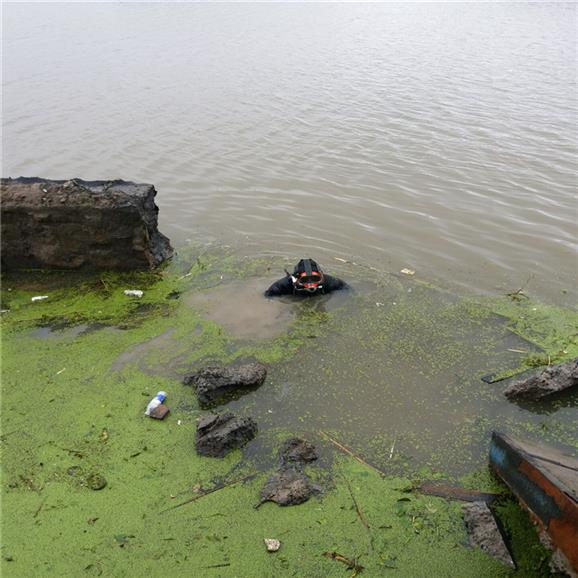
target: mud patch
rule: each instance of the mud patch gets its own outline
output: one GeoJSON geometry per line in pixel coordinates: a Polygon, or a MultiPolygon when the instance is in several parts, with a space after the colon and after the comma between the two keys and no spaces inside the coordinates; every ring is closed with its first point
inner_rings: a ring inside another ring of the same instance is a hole
{"type": "Polygon", "coordinates": [[[268,285],[267,281],[262,279],[253,279],[245,281],[238,281],[205,291],[183,296],[184,302],[188,305],[200,310],[204,317],[221,325],[234,337],[245,338],[266,338],[275,337],[285,332],[295,315],[295,305],[285,300],[266,299],[262,294],[268,285]]]}
{"type": "Polygon", "coordinates": [[[158,349],[168,349],[172,342],[172,336],[176,330],[175,328],[170,328],[159,335],[147,341],[133,346],[128,350],[119,355],[112,365],[111,369],[114,371],[120,371],[126,366],[133,363],[138,363],[144,358],[148,352],[156,351],[158,349]]]}

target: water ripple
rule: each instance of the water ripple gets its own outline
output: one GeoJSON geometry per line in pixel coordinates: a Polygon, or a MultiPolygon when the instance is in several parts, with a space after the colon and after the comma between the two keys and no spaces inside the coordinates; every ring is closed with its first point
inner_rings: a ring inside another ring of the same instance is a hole
{"type": "Polygon", "coordinates": [[[575,41],[572,6],[561,4],[368,4],[309,4],[306,9],[292,4],[91,4],[60,10],[50,4],[5,6],[4,129],[4,169],[6,176],[35,175],[57,178],[128,178],[157,185],[162,227],[177,245],[194,236],[213,237],[247,251],[293,256],[307,253],[327,260],[338,254],[394,268],[410,264],[426,277],[450,279],[465,289],[490,291],[535,274],[534,290],[544,299],[559,300],[561,291],[575,288],[577,264],[575,41]]]}

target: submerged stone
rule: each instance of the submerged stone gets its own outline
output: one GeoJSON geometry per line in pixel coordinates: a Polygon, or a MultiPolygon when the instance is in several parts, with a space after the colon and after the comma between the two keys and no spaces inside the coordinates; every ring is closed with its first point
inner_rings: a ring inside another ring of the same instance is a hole
{"type": "Polygon", "coordinates": [[[314,445],[307,441],[295,437],[285,441],[280,450],[280,457],[281,465],[287,465],[293,462],[303,463],[317,460],[318,456],[314,445]]]}
{"type": "Polygon", "coordinates": [[[209,404],[231,393],[257,388],[264,383],[267,372],[266,367],[258,361],[235,366],[223,367],[207,367],[195,373],[185,376],[184,385],[194,385],[200,404],[209,404]]]}
{"type": "Polygon", "coordinates": [[[578,358],[565,363],[549,366],[527,378],[515,381],[508,386],[503,394],[510,400],[538,400],[551,395],[565,390],[571,387],[578,385],[578,358]]]}
{"type": "Polygon", "coordinates": [[[257,424],[252,418],[235,416],[232,412],[228,412],[221,414],[212,414],[202,418],[198,423],[197,428],[197,435],[195,443],[195,447],[198,454],[210,457],[222,457],[231,451],[242,447],[249,441],[254,438],[257,432],[257,424]]]}

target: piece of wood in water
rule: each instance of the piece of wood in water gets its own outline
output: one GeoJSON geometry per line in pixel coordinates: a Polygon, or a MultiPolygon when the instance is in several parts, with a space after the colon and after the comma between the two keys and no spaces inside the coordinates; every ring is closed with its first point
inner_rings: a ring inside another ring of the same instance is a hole
{"type": "Polygon", "coordinates": [[[447,485],[438,483],[428,482],[421,484],[416,490],[424,494],[470,502],[482,501],[486,503],[492,502],[500,494],[482,492],[475,490],[447,485]]]}

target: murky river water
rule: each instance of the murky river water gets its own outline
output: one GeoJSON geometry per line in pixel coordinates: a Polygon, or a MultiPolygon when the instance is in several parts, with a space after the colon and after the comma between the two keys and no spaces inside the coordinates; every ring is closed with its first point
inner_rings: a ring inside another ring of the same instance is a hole
{"type": "Polygon", "coordinates": [[[344,4],[117,4],[4,4],[4,176],[81,177],[87,179],[123,178],[157,185],[161,228],[177,247],[189,239],[213,239],[235,246],[240,254],[296,257],[310,255],[329,265],[335,255],[393,271],[409,266],[421,276],[465,291],[502,292],[519,288],[528,280],[528,293],[548,301],[574,305],[576,273],[576,7],[571,4],[476,3],[344,4]]]}

